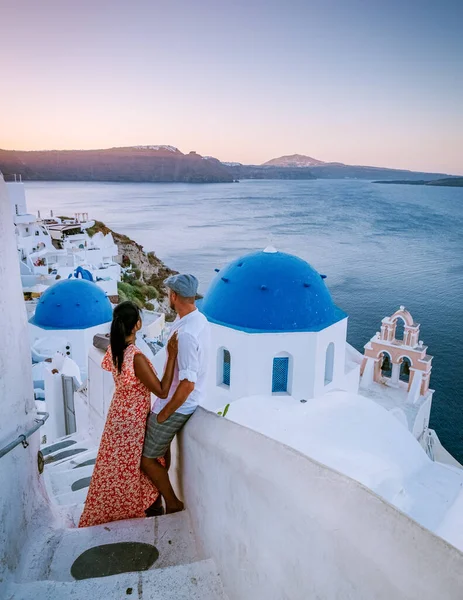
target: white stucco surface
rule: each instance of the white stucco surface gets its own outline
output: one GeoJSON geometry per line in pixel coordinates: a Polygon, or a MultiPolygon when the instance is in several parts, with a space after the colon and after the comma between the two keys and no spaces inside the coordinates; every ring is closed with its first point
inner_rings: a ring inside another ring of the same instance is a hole
{"type": "Polygon", "coordinates": [[[306,399],[315,397],[335,388],[348,389],[355,392],[358,388],[358,365],[354,364],[346,371],[346,340],[347,318],[319,332],[307,333],[270,333],[252,334],[211,323],[211,349],[209,353],[208,396],[208,408],[214,408],[222,404],[234,401],[245,396],[272,393],[272,371],[274,356],[289,356],[288,393],[299,399],[306,399]],[[334,343],[334,354],[333,377],[331,382],[325,383],[325,366],[327,349],[330,343],[334,343]],[[231,362],[229,386],[222,385],[222,349],[230,351],[231,362]],[[346,377],[353,369],[354,377],[346,377]]]}
{"type": "MultiPolygon", "coordinates": [[[[26,310],[23,299],[10,202],[3,178],[0,173],[0,283],[1,287],[0,302],[0,328],[4,342],[0,348],[0,408],[2,416],[0,420],[0,448],[9,443],[33,426],[36,415],[33,390],[29,340],[27,332],[26,310]]],[[[20,445],[0,459],[0,598],[2,586],[10,571],[15,569],[24,544],[28,526],[38,510],[42,511],[44,518],[49,516],[46,506],[37,468],[37,455],[40,435],[40,431],[28,439],[29,445],[26,449],[20,445]]]]}
{"type": "MultiPolygon", "coordinates": [[[[305,600],[309,598],[355,600],[461,600],[463,585],[463,554],[421,526],[357,482],[274,440],[200,408],[185,427],[179,445],[183,492],[201,551],[215,560],[230,600],[305,600]]],[[[358,445],[356,458],[365,466],[372,465],[381,466],[381,459],[370,456],[358,445]]],[[[392,466],[383,449],[383,468],[391,470],[392,466]]],[[[421,461],[416,451],[406,469],[421,461]]],[[[340,447],[336,445],[332,455],[340,461],[340,447]]],[[[308,439],[315,432],[312,428],[306,434],[308,439]]]]}
{"type": "Polygon", "coordinates": [[[16,214],[21,215],[27,213],[27,207],[25,195],[25,191],[24,184],[21,182],[15,181],[17,182],[9,182],[5,184],[6,188],[6,192],[10,202],[11,209],[11,213],[12,217],[16,214]]]}
{"type": "Polygon", "coordinates": [[[433,531],[438,531],[450,508],[463,490],[463,470],[431,461],[413,435],[389,412],[367,398],[337,390],[303,404],[291,397],[258,397],[244,398],[230,405],[226,418],[281,442],[322,463],[360,482],[433,531]]]}
{"type": "Polygon", "coordinates": [[[93,345],[93,338],[97,333],[105,334],[110,332],[110,322],[83,329],[72,329],[68,330],[62,329],[44,329],[29,322],[29,330],[31,346],[35,344],[38,340],[47,338],[50,340],[49,345],[52,346],[54,338],[60,341],[64,339],[70,347],[70,356],[77,364],[83,377],[87,376],[88,360],[88,356],[90,349],[93,345]]]}

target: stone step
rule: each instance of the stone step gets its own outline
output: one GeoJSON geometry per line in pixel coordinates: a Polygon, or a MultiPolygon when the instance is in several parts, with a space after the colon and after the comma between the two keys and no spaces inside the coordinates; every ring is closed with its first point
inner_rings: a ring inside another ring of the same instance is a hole
{"type": "Polygon", "coordinates": [[[126,573],[112,576],[74,581],[41,581],[24,584],[12,584],[8,587],[4,600],[63,600],[67,599],[78,600],[88,600],[95,597],[104,600],[144,599],[149,600],[226,600],[220,577],[212,560],[203,560],[194,563],[135,573],[126,573]]]}
{"type": "Polygon", "coordinates": [[[102,525],[86,528],[65,530],[58,545],[55,550],[52,561],[47,570],[47,576],[43,578],[58,581],[72,581],[71,568],[75,560],[87,550],[100,546],[119,543],[132,543],[151,544],[159,552],[159,556],[151,568],[156,569],[195,562],[198,558],[193,532],[191,527],[188,513],[184,511],[180,513],[158,517],[114,522],[102,525]]]}
{"type": "Polygon", "coordinates": [[[45,464],[45,468],[52,468],[55,470],[66,470],[77,466],[88,460],[96,458],[97,450],[90,440],[78,434],[74,434],[56,440],[52,443],[41,446],[41,450],[44,456],[45,464]]]}

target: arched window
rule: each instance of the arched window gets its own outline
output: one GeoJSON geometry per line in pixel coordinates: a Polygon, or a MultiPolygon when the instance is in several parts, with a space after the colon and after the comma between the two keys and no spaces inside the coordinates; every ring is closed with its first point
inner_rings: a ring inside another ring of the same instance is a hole
{"type": "Polygon", "coordinates": [[[332,341],[328,346],[326,351],[325,366],[325,375],[324,380],[325,386],[329,384],[333,381],[334,363],[334,355],[335,347],[332,341]]]}
{"type": "Polygon", "coordinates": [[[403,357],[403,358],[400,365],[400,373],[399,378],[400,380],[408,383],[410,378],[410,370],[411,362],[409,358],[407,357],[403,357]]]}
{"type": "Polygon", "coordinates": [[[383,377],[385,377],[390,378],[392,373],[392,362],[391,358],[389,354],[385,352],[384,352],[380,355],[381,365],[381,373],[383,377]]]}
{"type": "Polygon", "coordinates": [[[273,359],[272,384],[272,393],[286,393],[288,390],[289,358],[288,356],[278,356],[273,359]]]}
{"type": "Polygon", "coordinates": [[[404,339],[404,333],[405,321],[401,318],[400,317],[396,319],[395,335],[395,339],[399,341],[403,341],[404,339]]]}
{"type": "Polygon", "coordinates": [[[221,352],[221,374],[220,383],[226,386],[230,386],[231,370],[231,356],[229,350],[223,348],[221,352]]]}

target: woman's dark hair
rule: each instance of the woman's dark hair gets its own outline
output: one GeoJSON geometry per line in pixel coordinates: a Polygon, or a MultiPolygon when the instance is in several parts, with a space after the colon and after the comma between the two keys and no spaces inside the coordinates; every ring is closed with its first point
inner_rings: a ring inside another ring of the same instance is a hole
{"type": "Polygon", "coordinates": [[[110,333],[110,343],[113,362],[119,373],[121,372],[124,354],[127,345],[126,338],[131,333],[141,317],[139,307],[131,301],[125,301],[115,307],[113,314],[113,318],[110,333]]]}

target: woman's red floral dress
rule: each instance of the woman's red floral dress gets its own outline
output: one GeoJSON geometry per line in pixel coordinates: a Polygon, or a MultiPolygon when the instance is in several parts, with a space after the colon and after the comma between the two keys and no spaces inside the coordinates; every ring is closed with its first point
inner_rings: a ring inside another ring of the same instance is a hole
{"type": "MultiPolygon", "coordinates": [[[[142,352],[135,345],[129,345],[125,351],[122,369],[120,375],[114,365],[110,347],[107,351],[102,363],[104,369],[113,373],[115,384],[115,392],[108,413],[83,513],[78,527],[86,527],[123,519],[145,517],[145,511],[159,497],[159,492],[149,479],[141,470],[140,465],[145,433],[146,422],[151,406],[150,392],[135,375],[133,363],[135,354],[142,352]]],[[[159,461],[165,466],[164,458],[159,461]]]]}

